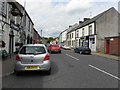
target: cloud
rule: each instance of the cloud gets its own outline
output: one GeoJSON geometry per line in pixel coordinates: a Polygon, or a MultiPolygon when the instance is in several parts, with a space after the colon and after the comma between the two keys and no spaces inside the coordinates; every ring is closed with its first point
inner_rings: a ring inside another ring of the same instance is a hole
{"type": "Polygon", "coordinates": [[[67,5],[64,10],[68,12],[77,12],[75,11],[79,12],[77,11],[82,11],[86,10],[91,7],[92,4],[90,3],[94,0],[71,0],[67,5]]]}
{"type": "MultiPolygon", "coordinates": [[[[42,28],[43,32],[42,36],[46,36],[50,37],[51,36],[56,37],[60,35],[58,34],[69,27],[69,25],[72,25],[77,22],[81,19],[85,17],[89,17],[89,15],[90,11],[94,12],[101,11],[101,8],[104,9],[104,6],[98,7],[99,3],[98,5],[93,5],[95,4],[95,0],[65,0],[26,0],[26,5],[25,7],[29,15],[34,23],[34,26],[36,30],[37,30],[40,35],[41,31],[42,28]]],[[[19,1],[23,6],[25,2],[25,0],[16,0],[19,1]]],[[[93,12],[92,14],[94,14],[93,12]]],[[[107,5],[106,6],[107,8],[107,5]]]]}

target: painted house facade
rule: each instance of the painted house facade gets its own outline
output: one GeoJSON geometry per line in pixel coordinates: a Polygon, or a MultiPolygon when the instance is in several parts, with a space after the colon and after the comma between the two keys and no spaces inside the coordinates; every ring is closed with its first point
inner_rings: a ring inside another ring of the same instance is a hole
{"type": "Polygon", "coordinates": [[[85,46],[85,45],[89,47],[93,52],[100,52],[108,54],[110,54],[110,47],[108,43],[106,43],[106,38],[109,37],[114,37],[118,36],[118,16],[119,14],[113,7],[100,14],[96,16],[89,20],[83,22],[82,26],[81,24],[80,27],[76,30],[79,30],[80,41],[79,39],[80,46],[85,46]]]}
{"type": "MultiPolygon", "coordinates": [[[[92,51],[96,51],[96,43],[95,39],[96,41],[95,27],[95,22],[91,22],[93,23],[90,23],[84,26],[81,25],[79,29],[75,30],[78,32],[79,32],[79,37],[77,41],[79,44],[79,46],[88,46],[92,51]]],[[[86,20],[85,22],[87,22],[86,20]]]]}
{"type": "Polygon", "coordinates": [[[1,30],[0,31],[2,32],[1,36],[2,34],[1,38],[2,36],[2,41],[5,42],[5,46],[4,48],[7,52],[11,54],[12,53],[15,51],[17,46],[16,45],[20,40],[19,41],[20,34],[19,36],[20,27],[21,21],[20,23],[22,16],[22,14],[19,7],[16,6],[20,5],[16,2],[10,2],[4,1],[6,2],[0,2],[0,7],[1,5],[0,12],[0,24],[1,22],[0,27],[1,30]],[[14,10],[17,10],[19,14],[20,15],[14,15],[14,10]]]}
{"type": "Polygon", "coordinates": [[[67,31],[67,46],[73,48],[76,46],[76,36],[74,35],[76,35],[75,31],[78,26],[78,24],[76,22],[74,25],[70,26],[69,27],[67,31]]]}
{"type": "Polygon", "coordinates": [[[60,33],[59,38],[59,42],[61,46],[62,46],[66,45],[67,41],[66,43],[67,37],[67,29],[65,30],[64,31],[60,33]]]}
{"type": "Polygon", "coordinates": [[[22,45],[25,44],[32,43],[33,33],[33,29],[34,25],[31,19],[27,13],[24,7],[14,0],[11,1],[13,2],[9,2],[9,0],[5,0],[5,2],[0,2],[0,40],[4,42],[5,42],[5,47],[1,47],[4,49],[9,53],[11,54],[15,52],[17,48],[18,48],[22,45]]]}

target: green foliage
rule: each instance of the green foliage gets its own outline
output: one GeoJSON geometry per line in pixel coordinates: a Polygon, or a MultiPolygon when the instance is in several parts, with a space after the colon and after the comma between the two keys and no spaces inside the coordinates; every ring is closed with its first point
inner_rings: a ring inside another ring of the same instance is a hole
{"type": "Polygon", "coordinates": [[[47,39],[47,43],[49,43],[54,40],[56,40],[52,37],[50,37],[47,39]]]}

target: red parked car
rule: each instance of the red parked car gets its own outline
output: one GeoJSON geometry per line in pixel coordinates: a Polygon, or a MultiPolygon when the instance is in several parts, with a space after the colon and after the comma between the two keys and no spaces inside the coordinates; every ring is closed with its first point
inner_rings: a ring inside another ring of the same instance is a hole
{"type": "Polygon", "coordinates": [[[54,53],[52,52],[57,53],[61,53],[61,49],[60,45],[50,45],[48,48],[49,53],[54,53]]]}

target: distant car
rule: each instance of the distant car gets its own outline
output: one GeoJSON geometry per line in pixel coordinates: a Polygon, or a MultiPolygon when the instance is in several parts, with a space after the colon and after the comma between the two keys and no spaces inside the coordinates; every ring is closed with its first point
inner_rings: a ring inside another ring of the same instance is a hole
{"type": "Polygon", "coordinates": [[[50,56],[45,45],[43,44],[26,44],[28,45],[23,45],[20,49],[18,53],[17,55],[16,53],[16,59],[14,71],[15,71],[16,75],[23,71],[46,71],[48,75],[49,74],[51,73],[51,65],[50,56]]]}
{"type": "Polygon", "coordinates": [[[52,52],[57,53],[61,53],[61,49],[60,45],[50,45],[48,48],[49,53],[54,53],[52,52]]]}
{"type": "Polygon", "coordinates": [[[74,51],[75,53],[86,54],[91,54],[91,49],[89,47],[83,46],[81,47],[75,48],[74,51]]]}
{"type": "Polygon", "coordinates": [[[62,46],[62,48],[66,50],[70,50],[71,48],[67,46],[62,46]]]}

